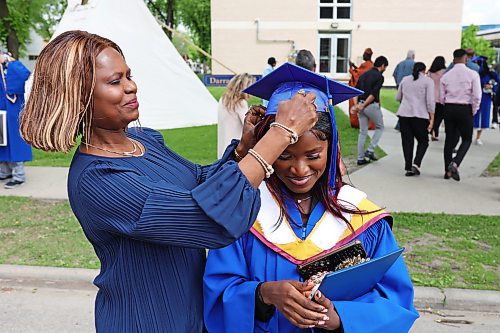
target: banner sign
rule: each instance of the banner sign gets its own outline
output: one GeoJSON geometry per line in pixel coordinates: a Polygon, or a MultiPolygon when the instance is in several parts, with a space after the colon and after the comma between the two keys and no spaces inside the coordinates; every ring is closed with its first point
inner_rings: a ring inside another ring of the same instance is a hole
{"type": "MultiPolygon", "coordinates": [[[[202,79],[205,86],[223,86],[225,87],[234,76],[235,75],[211,75],[205,74],[202,79]]],[[[252,75],[255,77],[256,81],[260,79],[263,76],[259,75],[252,75]]]]}

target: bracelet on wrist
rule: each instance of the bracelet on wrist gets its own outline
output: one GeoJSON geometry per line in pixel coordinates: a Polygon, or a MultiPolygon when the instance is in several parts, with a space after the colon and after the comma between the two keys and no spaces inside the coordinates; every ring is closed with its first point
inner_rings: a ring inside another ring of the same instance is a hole
{"type": "Polygon", "coordinates": [[[264,160],[264,158],[254,150],[253,149],[249,149],[251,150],[248,150],[248,154],[249,154],[255,158],[257,160],[264,170],[265,174],[265,178],[269,178],[274,172],[274,170],[272,166],[264,160]]]}
{"type": "Polygon", "coordinates": [[[240,162],[243,158],[242,156],[237,153],[237,149],[235,148],[233,152],[234,154],[234,159],[236,162],[240,162]]]}
{"type": "Polygon", "coordinates": [[[270,127],[277,127],[287,132],[290,136],[290,143],[291,145],[296,143],[297,142],[299,137],[298,136],[297,132],[296,132],[290,128],[282,124],[277,122],[272,122],[274,123],[271,123],[270,127]]]}

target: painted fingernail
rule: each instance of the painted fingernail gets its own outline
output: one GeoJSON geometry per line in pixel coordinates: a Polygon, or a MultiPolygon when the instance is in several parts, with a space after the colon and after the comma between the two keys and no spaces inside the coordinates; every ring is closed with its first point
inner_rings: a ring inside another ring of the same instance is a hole
{"type": "Polygon", "coordinates": [[[328,311],[328,309],[324,308],[324,309],[320,311],[323,313],[327,313],[328,311]]]}
{"type": "Polygon", "coordinates": [[[328,316],[324,316],[323,319],[323,320],[328,321],[329,319],[329,317],[328,316]]]}
{"type": "Polygon", "coordinates": [[[318,321],[318,325],[321,326],[325,324],[325,321],[318,321]]]}

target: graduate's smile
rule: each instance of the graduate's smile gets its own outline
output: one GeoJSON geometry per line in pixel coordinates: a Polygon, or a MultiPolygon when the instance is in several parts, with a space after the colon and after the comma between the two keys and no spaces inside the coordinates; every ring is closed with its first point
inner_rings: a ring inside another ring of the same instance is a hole
{"type": "Polygon", "coordinates": [[[306,185],[308,181],[312,178],[312,175],[308,175],[310,176],[300,177],[287,177],[287,179],[295,185],[298,186],[302,186],[306,185]]]}

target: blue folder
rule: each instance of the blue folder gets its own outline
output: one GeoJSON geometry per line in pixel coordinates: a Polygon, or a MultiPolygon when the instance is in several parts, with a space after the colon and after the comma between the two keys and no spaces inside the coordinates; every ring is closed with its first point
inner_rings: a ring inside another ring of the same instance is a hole
{"type": "Polygon", "coordinates": [[[323,280],[319,289],[326,297],[333,301],[352,300],[367,293],[374,288],[376,284],[380,281],[386,272],[394,263],[404,250],[404,247],[393,252],[378,258],[371,259],[363,263],[328,274],[323,280]]]}

